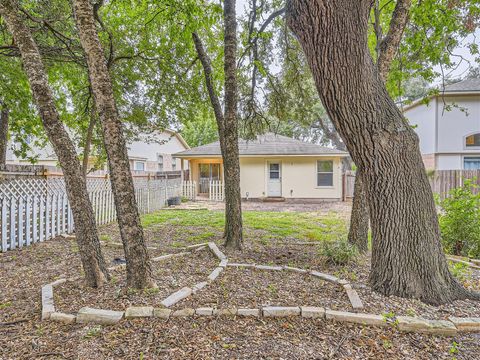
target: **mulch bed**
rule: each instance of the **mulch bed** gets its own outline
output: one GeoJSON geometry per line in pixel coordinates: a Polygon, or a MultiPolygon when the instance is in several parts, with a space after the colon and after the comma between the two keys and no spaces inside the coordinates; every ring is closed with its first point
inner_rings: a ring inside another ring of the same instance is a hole
{"type": "Polygon", "coordinates": [[[257,308],[263,306],[295,306],[304,305],[346,309],[350,308],[350,303],[342,287],[326,282],[307,274],[300,274],[284,271],[275,271],[244,268],[228,267],[215,282],[209,285],[205,291],[197,293],[177,304],[176,308],[191,307],[201,307],[230,308],[234,307],[257,308]]]}
{"type": "Polygon", "coordinates": [[[104,309],[117,310],[124,310],[130,306],[140,306],[147,305],[161,307],[160,302],[172,293],[186,286],[191,287],[199,282],[205,281],[210,272],[217,266],[218,261],[208,250],[204,249],[187,255],[151,263],[154,277],[159,289],[153,289],[142,291],[138,291],[131,289],[126,289],[126,273],[124,267],[111,272],[112,279],[103,289],[92,289],[86,286],[83,281],[69,281],[55,288],[55,305],[61,311],[69,313],[75,313],[81,308],[85,306],[104,309]]]}

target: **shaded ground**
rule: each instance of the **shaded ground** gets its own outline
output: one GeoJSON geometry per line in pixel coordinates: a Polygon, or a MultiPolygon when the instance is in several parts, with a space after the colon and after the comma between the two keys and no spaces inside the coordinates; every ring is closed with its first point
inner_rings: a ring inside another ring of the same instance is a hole
{"type": "MultiPolygon", "coordinates": [[[[303,320],[299,318],[284,320],[243,319],[222,317],[185,319],[124,321],[114,327],[87,326],[79,324],[63,325],[40,321],[40,286],[64,275],[73,276],[82,273],[75,241],[60,238],[23,249],[0,254],[0,324],[0,359],[118,359],[223,359],[227,358],[260,359],[266,358],[307,359],[478,359],[480,352],[480,334],[446,338],[399,333],[394,329],[378,329],[321,321],[303,320]]],[[[341,267],[327,265],[314,246],[294,246],[294,242],[331,240],[345,235],[347,213],[338,214],[323,208],[319,213],[245,212],[245,249],[243,253],[227,252],[231,260],[267,264],[284,264],[327,271],[360,284],[365,283],[369,265],[367,259],[362,259],[356,264],[341,267]]],[[[204,290],[190,300],[184,300],[182,307],[195,302],[224,304],[236,301],[289,304],[294,295],[320,303],[322,292],[336,291],[318,281],[313,283],[299,275],[288,276],[284,281],[285,273],[269,273],[255,274],[250,270],[236,270],[229,268],[219,277],[210,294],[204,290]]],[[[166,210],[143,218],[148,245],[161,247],[154,255],[179,251],[182,246],[212,240],[221,245],[223,213],[213,211],[178,211],[166,210]]],[[[158,268],[158,277],[163,279],[159,292],[196,281],[210,271],[211,259],[206,251],[191,263],[185,263],[183,259],[170,260],[167,266],[158,268]]],[[[74,289],[67,286],[61,296],[64,302],[61,306],[68,310],[95,299],[94,291],[80,288],[74,289]]],[[[111,245],[119,240],[116,226],[102,227],[103,251],[108,262],[122,255],[122,250],[111,245]]],[[[396,299],[376,299],[373,305],[368,305],[368,295],[359,293],[367,306],[378,307],[382,302],[390,304],[384,308],[397,314],[414,306],[410,304],[396,305],[396,299]]],[[[472,288],[480,288],[477,273],[456,270],[457,275],[472,288]]],[[[125,305],[144,300],[137,294],[121,294],[121,300],[125,305]]],[[[465,303],[456,307],[464,311],[476,311],[473,304],[465,303]]],[[[108,286],[115,290],[122,281],[122,275],[118,273],[116,282],[108,286]]],[[[415,309],[416,314],[432,311],[427,306],[427,310],[415,309]]],[[[156,299],[160,294],[148,294],[156,299]]],[[[336,301],[345,301],[341,296],[336,301]]]]}

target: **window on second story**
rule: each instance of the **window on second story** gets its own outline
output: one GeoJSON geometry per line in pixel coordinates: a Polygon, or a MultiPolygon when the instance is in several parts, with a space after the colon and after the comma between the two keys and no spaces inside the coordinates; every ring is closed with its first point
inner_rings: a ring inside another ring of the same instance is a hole
{"type": "Polygon", "coordinates": [[[159,154],[157,154],[158,170],[159,171],[163,171],[164,166],[163,164],[164,158],[163,160],[163,155],[159,154]]]}
{"type": "Polygon", "coordinates": [[[478,134],[473,134],[466,137],[465,140],[465,144],[467,148],[470,147],[480,147],[480,133],[476,133],[478,134]]]}

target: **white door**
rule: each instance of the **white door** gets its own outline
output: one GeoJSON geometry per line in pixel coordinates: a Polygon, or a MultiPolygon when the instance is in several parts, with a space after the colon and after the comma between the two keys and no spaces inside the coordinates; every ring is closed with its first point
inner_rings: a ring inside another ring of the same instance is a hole
{"type": "Polygon", "coordinates": [[[270,197],[282,197],[281,184],[281,162],[268,162],[268,184],[267,195],[270,197]]]}

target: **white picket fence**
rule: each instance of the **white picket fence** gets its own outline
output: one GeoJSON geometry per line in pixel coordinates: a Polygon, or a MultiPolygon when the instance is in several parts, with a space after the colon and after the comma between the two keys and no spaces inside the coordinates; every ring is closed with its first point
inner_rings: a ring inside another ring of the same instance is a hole
{"type": "Polygon", "coordinates": [[[224,185],[222,181],[216,180],[211,180],[209,186],[209,200],[212,201],[224,201],[224,185]]]}
{"type": "Polygon", "coordinates": [[[196,201],[197,189],[197,185],[196,181],[184,181],[182,185],[182,195],[189,200],[196,201]]]}
{"type": "MultiPolygon", "coordinates": [[[[0,184],[0,231],[0,237],[1,251],[6,251],[44,241],[65,233],[71,233],[74,229],[73,217],[66,193],[63,178],[51,178],[23,177],[21,178],[3,180],[0,184]]],[[[158,210],[165,206],[168,198],[182,195],[182,185],[180,179],[170,179],[166,180],[154,179],[134,179],[135,192],[139,213],[144,214],[158,210]]],[[[87,179],[87,187],[98,224],[106,224],[116,220],[116,214],[113,196],[110,185],[110,180],[102,178],[87,179]]]]}

